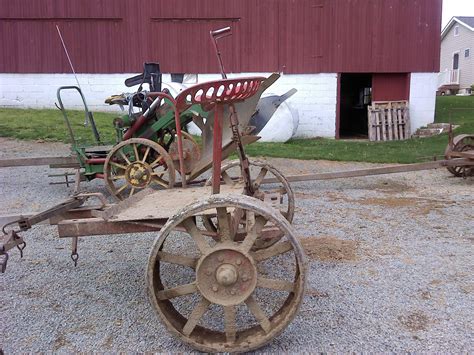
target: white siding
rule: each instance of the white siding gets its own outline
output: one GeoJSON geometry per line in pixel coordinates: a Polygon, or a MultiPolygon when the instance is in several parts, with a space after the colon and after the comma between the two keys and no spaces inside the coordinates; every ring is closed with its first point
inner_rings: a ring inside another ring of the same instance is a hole
{"type": "Polygon", "coordinates": [[[468,28],[456,22],[446,34],[441,43],[440,72],[453,69],[453,56],[455,52],[459,52],[460,87],[462,89],[469,88],[474,82],[474,31],[469,30],[468,28]],[[470,47],[470,58],[464,58],[464,50],[470,47]],[[459,28],[459,35],[454,37],[454,29],[457,25],[459,28]]]}

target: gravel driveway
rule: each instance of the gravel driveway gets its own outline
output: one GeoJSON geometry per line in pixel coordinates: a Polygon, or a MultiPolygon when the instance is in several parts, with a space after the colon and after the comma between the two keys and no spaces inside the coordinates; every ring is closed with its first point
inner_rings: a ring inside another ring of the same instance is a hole
{"type": "MultiPolygon", "coordinates": [[[[311,262],[307,293],[299,314],[285,332],[261,350],[293,352],[403,351],[474,352],[474,258],[474,178],[454,178],[444,169],[390,175],[292,184],[297,198],[294,224],[311,262]]],[[[22,260],[16,250],[11,253],[7,273],[0,276],[0,347],[6,352],[53,351],[172,351],[187,352],[193,350],[171,337],[157,319],[146,297],[144,275],[149,249],[157,234],[82,238],[79,243],[80,263],[75,269],[70,259],[70,241],[57,238],[54,226],[40,225],[23,234],[28,244],[22,260]]],[[[63,185],[49,185],[47,175],[52,172],[48,167],[0,168],[1,200],[0,215],[41,210],[67,197],[71,190],[63,185]]],[[[21,142],[0,138],[0,158],[18,156],[65,155],[69,149],[63,144],[21,142]]],[[[369,167],[373,164],[268,159],[286,174],[333,171],[369,167]]],[[[89,191],[104,191],[99,182],[85,185],[89,191]]]]}

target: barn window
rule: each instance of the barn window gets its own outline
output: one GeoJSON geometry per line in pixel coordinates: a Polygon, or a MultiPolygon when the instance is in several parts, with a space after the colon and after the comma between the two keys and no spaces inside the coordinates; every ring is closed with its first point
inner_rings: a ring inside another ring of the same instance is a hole
{"type": "Polygon", "coordinates": [[[454,36],[458,36],[459,34],[459,26],[455,26],[454,29],[454,36]]]}
{"type": "Polygon", "coordinates": [[[467,48],[466,50],[465,48],[464,55],[465,58],[469,58],[470,56],[470,48],[467,48]]]}

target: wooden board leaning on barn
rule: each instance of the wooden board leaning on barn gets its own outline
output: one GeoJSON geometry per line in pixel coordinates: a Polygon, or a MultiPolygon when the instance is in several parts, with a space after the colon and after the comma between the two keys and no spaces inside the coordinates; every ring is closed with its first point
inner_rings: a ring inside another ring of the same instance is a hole
{"type": "Polygon", "coordinates": [[[410,125],[408,101],[374,101],[368,108],[368,132],[370,141],[381,141],[402,140],[410,138],[410,125]]]}

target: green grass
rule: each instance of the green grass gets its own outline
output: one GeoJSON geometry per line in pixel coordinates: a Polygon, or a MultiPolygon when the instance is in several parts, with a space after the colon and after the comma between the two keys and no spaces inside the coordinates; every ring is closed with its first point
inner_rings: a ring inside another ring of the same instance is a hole
{"type": "MultiPolygon", "coordinates": [[[[71,142],[69,134],[62,113],[57,109],[44,109],[40,110],[32,109],[12,109],[0,108],[0,136],[9,137],[26,140],[57,141],[67,143],[71,142]]],[[[84,127],[85,115],[83,111],[68,111],[68,116],[77,142],[83,144],[94,144],[94,138],[90,126],[84,127]]],[[[115,142],[115,131],[113,127],[112,120],[119,115],[109,113],[95,112],[94,119],[102,141],[106,143],[111,143],[115,142]]]]}
{"type": "MultiPolygon", "coordinates": [[[[286,143],[257,143],[247,146],[246,150],[250,156],[260,156],[305,159],[322,159],[342,161],[362,161],[380,163],[412,163],[438,155],[443,155],[447,142],[447,133],[434,137],[402,141],[384,142],[352,141],[328,139],[303,139],[292,140],[286,143]]],[[[60,110],[42,110],[0,109],[0,136],[11,137],[19,139],[70,142],[69,136],[60,110]]],[[[449,122],[460,125],[455,134],[467,133],[474,134],[474,96],[462,97],[445,96],[437,98],[435,122],[449,122]],[[452,110],[455,108],[466,108],[469,110],[452,110]]],[[[95,112],[94,116],[98,129],[102,136],[103,142],[114,143],[114,132],[112,121],[120,112],[116,114],[95,112]]],[[[83,127],[84,117],[83,111],[69,111],[76,137],[80,142],[92,144],[93,140],[90,127],[83,127]]]]}
{"type": "MultiPolygon", "coordinates": [[[[320,159],[340,161],[359,161],[379,163],[413,163],[427,160],[436,155],[443,155],[448,141],[447,133],[433,137],[412,139],[403,141],[377,142],[326,139],[292,140],[286,143],[257,143],[249,146],[246,150],[251,156],[260,156],[305,159],[320,159]]],[[[437,98],[435,122],[445,122],[460,125],[453,133],[458,134],[465,133],[474,134],[474,96],[461,97],[446,96],[437,98]],[[467,110],[451,110],[454,108],[467,108],[467,110]]]]}

